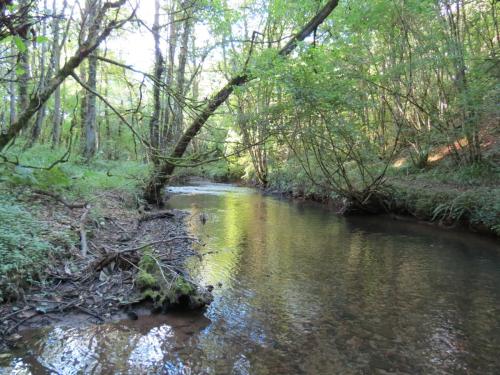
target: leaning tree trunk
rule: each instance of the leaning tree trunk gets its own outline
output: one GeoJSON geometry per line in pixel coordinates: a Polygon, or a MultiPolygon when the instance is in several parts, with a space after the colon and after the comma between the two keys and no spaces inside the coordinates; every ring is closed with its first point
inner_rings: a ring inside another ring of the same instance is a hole
{"type": "MultiPolygon", "coordinates": [[[[252,79],[247,73],[243,73],[231,79],[220,91],[216,93],[210,98],[202,111],[183,134],[177,143],[169,158],[165,158],[163,162],[156,167],[145,187],[144,197],[149,204],[163,205],[162,190],[172,174],[176,166],[175,161],[182,157],[191,141],[199,132],[207,121],[214,113],[227,99],[236,87],[244,85],[252,79]]],[[[300,32],[293,37],[279,52],[279,56],[286,57],[296,48],[298,42],[302,41],[312,33],[330,14],[338,6],[338,0],[330,0],[303,28],[300,32]]]]}
{"type": "Polygon", "coordinates": [[[106,2],[99,10],[98,14],[91,27],[88,35],[84,42],[80,45],[75,53],[55,75],[48,83],[46,87],[31,98],[25,110],[20,113],[18,118],[14,124],[10,127],[7,133],[0,135],[0,151],[2,151],[22,130],[26,128],[30,120],[40,108],[50,97],[61,83],[86,59],[111,32],[115,28],[121,26],[122,22],[113,21],[109,22],[105,28],[100,32],[108,10],[114,8],[120,8],[127,0],[119,0],[114,2],[106,2]]]}

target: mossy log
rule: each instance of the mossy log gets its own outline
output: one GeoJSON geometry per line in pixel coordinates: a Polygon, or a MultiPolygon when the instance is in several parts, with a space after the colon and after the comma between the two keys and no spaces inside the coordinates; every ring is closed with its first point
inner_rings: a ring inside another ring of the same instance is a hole
{"type": "Polygon", "coordinates": [[[153,309],[164,312],[174,309],[186,309],[191,310],[203,308],[211,303],[213,299],[212,294],[207,290],[197,285],[183,276],[168,270],[156,259],[151,248],[145,248],[138,265],[139,269],[136,279],[136,285],[140,289],[142,301],[149,301],[153,302],[153,309]]]}

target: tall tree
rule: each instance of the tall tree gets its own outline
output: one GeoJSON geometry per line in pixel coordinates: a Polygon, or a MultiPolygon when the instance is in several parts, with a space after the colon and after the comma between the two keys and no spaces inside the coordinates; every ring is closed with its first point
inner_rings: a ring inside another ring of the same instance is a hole
{"type": "MultiPolygon", "coordinates": [[[[97,56],[98,50],[97,48],[88,56],[88,71],[87,86],[91,89],[87,92],[85,102],[83,127],[84,131],[84,146],[83,153],[85,158],[89,160],[94,156],[97,151],[98,145],[98,138],[96,126],[96,95],[92,92],[96,92],[97,82],[97,56]]],[[[100,0],[87,0],[85,13],[86,15],[86,26],[90,28],[97,14],[97,10],[101,2],[100,0]]]]}
{"type": "MultiPolygon", "coordinates": [[[[68,21],[68,25],[61,42],[60,39],[60,19],[64,13],[68,2],[64,0],[60,17],[57,16],[57,1],[53,0],[53,21],[52,28],[53,38],[51,60],[51,71],[58,71],[60,68],[61,49],[66,39],[71,18],[68,21]]],[[[61,90],[59,85],[55,90],[54,95],[54,103],[52,121],[52,147],[57,147],[59,144],[61,136],[61,124],[62,120],[61,105],[61,90]]]]}
{"type": "MultiPolygon", "coordinates": [[[[39,76],[38,89],[40,90],[44,88],[46,84],[48,73],[46,70],[46,44],[44,41],[47,37],[47,21],[45,17],[42,21],[42,33],[41,35],[43,39],[41,45],[39,57],[39,76]]],[[[37,114],[35,122],[32,129],[31,137],[27,145],[28,147],[33,145],[38,139],[40,135],[42,129],[42,125],[45,119],[46,113],[46,102],[41,107],[37,114]]],[[[46,14],[48,10],[47,4],[47,0],[43,0],[43,14],[46,14]]]]}
{"type": "Polygon", "coordinates": [[[30,64],[29,60],[30,38],[29,31],[31,28],[27,25],[30,25],[29,15],[30,5],[31,5],[29,0],[22,0],[19,2],[21,10],[23,8],[21,21],[25,26],[22,31],[24,32],[19,35],[23,41],[19,45],[19,54],[18,61],[19,59],[18,70],[18,111],[21,112],[27,109],[29,97],[28,89],[30,76],[30,64]]]}
{"type": "MultiPolygon", "coordinates": [[[[158,205],[163,205],[162,191],[176,167],[176,160],[182,158],[187,148],[191,141],[199,132],[208,120],[214,113],[229,97],[236,87],[241,86],[248,82],[253,78],[247,73],[245,65],[244,70],[241,74],[234,77],[219,91],[210,98],[201,112],[186,130],[176,144],[169,157],[163,160],[161,164],[157,166],[146,184],[144,196],[147,202],[158,205]]],[[[315,31],[338,5],[338,0],[330,0],[326,4],[277,54],[281,57],[286,57],[296,48],[298,43],[302,41],[315,31]]]]}
{"type": "MultiPolygon", "coordinates": [[[[167,63],[167,68],[165,78],[165,85],[169,88],[173,86],[174,79],[175,61],[176,52],[177,48],[178,30],[176,19],[177,7],[177,1],[172,1],[169,11],[169,17],[168,21],[169,25],[167,55],[168,60],[167,63]]],[[[163,107],[162,136],[161,135],[162,148],[165,148],[168,143],[172,140],[172,125],[171,127],[172,118],[171,111],[172,113],[173,103],[172,97],[169,92],[165,96],[163,107]]]]}
{"type": "Polygon", "coordinates": [[[0,135],[0,151],[4,149],[19,133],[19,132],[27,127],[31,118],[35,115],[42,105],[47,101],[57,88],[69,75],[74,74],[74,70],[85,60],[114,29],[122,26],[128,19],[119,21],[115,19],[105,24],[107,12],[112,9],[119,9],[127,0],[119,0],[114,2],[105,2],[97,11],[97,15],[94,19],[87,36],[80,44],[75,52],[67,61],[62,68],[58,70],[52,78],[48,82],[47,86],[30,99],[27,106],[19,115],[17,120],[9,129],[7,133],[0,135]]]}
{"type": "Polygon", "coordinates": [[[179,58],[177,70],[176,85],[176,99],[173,106],[172,131],[172,138],[176,140],[182,131],[183,120],[184,118],[183,113],[183,109],[185,105],[185,100],[184,100],[186,88],[186,67],[188,59],[188,47],[192,24],[192,8],[194,4],[194,1],[185,1],[182,5],[184,22],[183,23],[179,54],[179,58]]]}
{"type": "Polygon", "coordinates": [[[158,156],[160,152],[160,115],[161,107],[160,88],[164,67],[164,63],[160,46],[160,0],[155,0],[155,8],[154,23],[152,28],[152,32],[154,40],[155,50],[154,75],[153,88],[153,112],[150,121],[150,143],[152,150],[152,159],[155,164],[159,161],[158,156]]]}

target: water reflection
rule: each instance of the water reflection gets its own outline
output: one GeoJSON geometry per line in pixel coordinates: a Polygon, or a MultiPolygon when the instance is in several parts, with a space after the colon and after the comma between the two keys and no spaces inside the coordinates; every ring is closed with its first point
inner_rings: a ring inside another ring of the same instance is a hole
{"type": "Polygon", "coordinates": [[[497,243],[481,238],[377,218],[338,218],[322,207],[279,200],[227,185],[210,185],[193,188],[180,188],[169,203],[172,207],[190,209],[192,214],[188,222],[191,231],[201,237],[206,245],[199,248],[201,259],[193,258],[189,264],[193,277],[205,284],[219,285],[215,290],[215,300],[205,314],[208,319],[193,318],[188,322],[161,322],[152,317],[148,328],[134,327],[132,323],[77,329],[58,328],[38,333],[38,338],[27,338],[26,343],[35,343],[28,354],[19,355],[11,364],[18,366],[43,366],[64,373],[141,373],[336,374],[408,373],[413,374],[495,374],[500,367],[500,260],[497,243]],[[199,219],[202,212],[208,219],[205,224],[199,219]]]}

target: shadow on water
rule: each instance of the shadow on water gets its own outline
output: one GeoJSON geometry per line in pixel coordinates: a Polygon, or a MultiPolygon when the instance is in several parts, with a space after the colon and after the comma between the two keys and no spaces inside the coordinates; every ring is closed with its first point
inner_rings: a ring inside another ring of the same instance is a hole
{"type": "Polygon", "coordinates": [[[10,367],[27,368],[38,374],[40,368],[54,369],[59,373],[137,373],[340,374],[404,373],[415,374],[494,374],[500,367],[500,260],[497,242],[472,235],[443,231],[420,225],[398,222],[378,217],[345,219],[334,215],[324,207],[312,204],[291,202],[263,196],[252,190],[221,184],[174,188],[169,204],[173,208],[190,209],[191,215],[187,221],[190,231],[199,236],[205,244],[198,249],[200,256],[189,260],[190,275],[201,283],[215,285],[215,300],[203,316],[192,317],[168,316],[144,317],[136,321],[81,328],[56,327],[29,333],[24,339],[24,347],[12,355],[10,367]]]}

